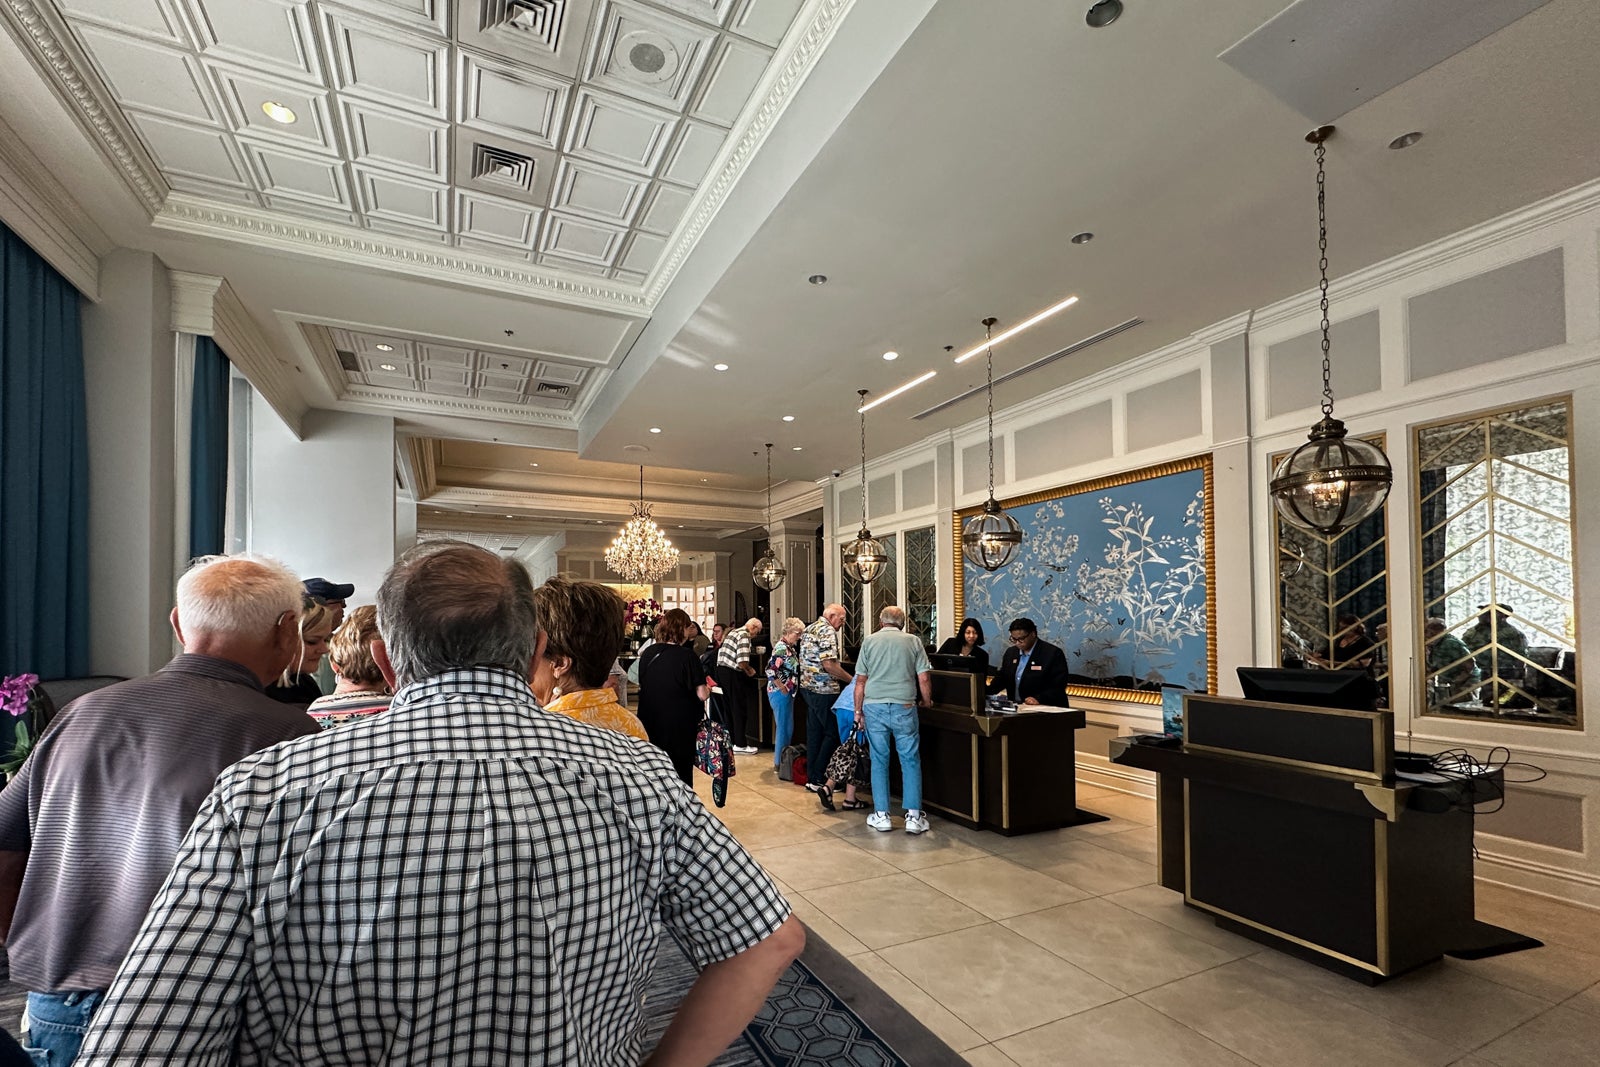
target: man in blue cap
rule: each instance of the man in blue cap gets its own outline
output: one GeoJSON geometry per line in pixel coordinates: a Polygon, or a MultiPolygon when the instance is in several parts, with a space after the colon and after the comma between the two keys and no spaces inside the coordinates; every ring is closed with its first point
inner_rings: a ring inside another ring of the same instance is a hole
{"type": "MultiPolygon", "coordinates": [[[[306,595],[332,611],[332,629],[336,631],[343,621],[348,599],[354,595],[355,585],[347,583],[335,583],[319,576],[301,581],[306,595]]],[[[319,686],[324,694],[333,693],[337,683],[330,660],[324,656],[319,666],[316,677],[319,686]]]]}

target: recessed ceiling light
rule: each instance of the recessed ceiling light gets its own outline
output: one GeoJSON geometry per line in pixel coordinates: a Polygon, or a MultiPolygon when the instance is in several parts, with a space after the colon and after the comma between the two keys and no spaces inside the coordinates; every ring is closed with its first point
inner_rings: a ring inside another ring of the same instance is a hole
{"type": "Polygon", "coordinates": [[[791,415],[782,415],[782,421],[789,422],[795,421],[795,416],[791,415]]]}
{"type": "Polygon", "coordinates": [[[1110,25],[1118,19],[1123,12],[1124,6],[1122,0],[1099,0],[1088,9],[1086,16],[1086,24],[1092,28],[1103,28],[1110,25]]]}
{"type": "Polygon", "coordinates": [[[383,363],[379,365],[381,370],[393,372],[397,370],[397,366],[389,363],[383,363]]]}
{"type": "Polygon", "coordinates": [[[541,465],[537,462],[533,462],[529,464],[532,467],[537,468],[541,465]]]}
{"type": "Polygon", "coordinates": [[[650,427],[649,432],[653,434],[660,434],[663,430],[659,427],[650,427]]]}
{"type": "Polygon", "coordinates": [[[1071,243],[1079,245],[1088,243],[1093,240],[1095,235],[1092,232],[1084,231],[1073,235],[1070,239],[1071,243]]]}
{"type": "Polygon", "coordinates": [[[375,345],[375,349],[382,352],[390,352],[394,350],[394,346],[386,343],[380,343],[375,345]]]}
{"type": "Polygon", "coordinates": [[[828,281],[827,276],[822,274],[813,274],[807,279],[810,284],[817,285],[825,285],[828,281]]]}
{"type": "Polygon", "coordinates": [[[514,515],[510,514],[506,514],[505,517],[509,519],[511,519],[515,517],[514,515]]]}
{"type": "Polygon", "coordinates": [[[729,369],[729,365],[724,363],[718,363],[714,365],[713,369],[717,371],[726,371],[729,369]]]}
{"type": "Polygon", "coordinates": [[[699,479],[700,483],[704,484],[708,482],[708,479],[704,478],[700,478],[702,479],[699,479]]]}
{"type": "Polygon", "coordinates": [[[293,124],[296,120],[296,114],[289,108],[274,101],[264,101],[261,106],[263,112],[272,120],[282,124],[293,124]]]}
{"type": "Polygon", "coordinates": [[[792,446],[792,450],[797,452],[803,450],[802,446],[792,446]]]}
{"type": "Polygon", "coordinates": [[[892,350],[884,352],[882,358],[886,361],[893,361],[899,358],[899,353],[892,350]]]}
{"type": "Polygon", "coordinates": [[[1400,136],[1391,141],[1388,146],[1391,149],[1398,150],[1410,147],[1417,143],[1423,138],[1424,134],[1419,131],[1411,131],[1400,136]]]}

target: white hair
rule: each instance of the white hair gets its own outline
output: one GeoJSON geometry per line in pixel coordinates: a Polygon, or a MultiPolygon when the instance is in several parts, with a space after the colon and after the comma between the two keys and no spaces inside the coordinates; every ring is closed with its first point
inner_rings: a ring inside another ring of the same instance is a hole
{"type": "Polygon", "coordinates": [[[905,612],[897,606],[891,605],[883,608],[879,614],[879,626],[887,626],[904,629],[906,625],[907,617],[905,612]]]}
{"type": "Polygon", "coordinates": [[[299,619],[304,592],[298,577],[277,559],[249,553],[234,555],[215,555],[196,558],[177,584],[177,608],[179,624],[186,634],[224,634],[248,637],[265,637],[286,612],[299,619]]]}

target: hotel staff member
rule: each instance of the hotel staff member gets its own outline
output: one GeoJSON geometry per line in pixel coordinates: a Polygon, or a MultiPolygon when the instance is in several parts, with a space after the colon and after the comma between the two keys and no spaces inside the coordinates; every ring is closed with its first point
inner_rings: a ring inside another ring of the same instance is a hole
{"type": "Polygon", "coordinates": [[[995,693],[1004,689],[1012,700],[1019,704],[1065,707],[1070,706],[1066,691],[1068,668],[1064,652],[1060,647],[1039,639],[1036,626],[1030,618],[1017,618],[1009,626],[1011,644],[1004,653],[999,669],[988,686],[988,692],[995,693]]]}

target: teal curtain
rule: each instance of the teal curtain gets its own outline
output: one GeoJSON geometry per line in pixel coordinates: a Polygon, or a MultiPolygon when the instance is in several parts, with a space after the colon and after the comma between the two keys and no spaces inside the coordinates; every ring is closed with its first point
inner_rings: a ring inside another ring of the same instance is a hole
{"type": "MultiPolygon", "coordinates": [[[[88,674],[88,462],[82,341],[78,291],[19,238],[0,223],[0,675],[31,671],[43,678],[76,677],[88,674]]],[[[9,733],[9,721],[0,730],[9,733]]]]}
{"type": "Polygon", "coordinates": [[[211,337],[201,336],[196,339],[191,407],[189,554],[191,558],[222,553],[224,549],[229,431],[229,360],[211,337]]]}

